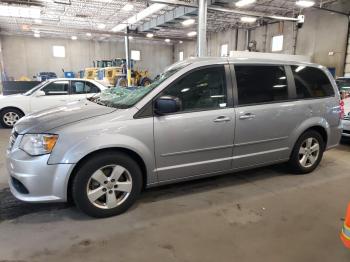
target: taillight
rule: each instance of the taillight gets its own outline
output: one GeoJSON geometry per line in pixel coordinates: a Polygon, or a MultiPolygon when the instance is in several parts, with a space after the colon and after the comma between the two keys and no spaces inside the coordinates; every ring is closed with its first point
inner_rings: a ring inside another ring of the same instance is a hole
{"type": "Polygon", "coordinates": [[[344,105],[344,101],[342,100],[340,100],[340,118],[343,119],[344,119],[345,112],[344,105]]]}

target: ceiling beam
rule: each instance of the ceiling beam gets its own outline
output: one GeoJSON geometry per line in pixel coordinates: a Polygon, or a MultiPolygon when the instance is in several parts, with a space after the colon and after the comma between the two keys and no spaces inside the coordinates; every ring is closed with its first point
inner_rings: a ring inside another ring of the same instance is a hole
{"type": "Polygon", "coordinates": [[[190,7],[184,6],[179,6],[174,9],[156,17],[151,19],[151,20],[144,23],[138,27],[138,31],[142,32],[151,30],[151,29],[164,24],[168,22],[170,22],[176,19],[192,13],[197,12],[197,8],[190,7]]]}

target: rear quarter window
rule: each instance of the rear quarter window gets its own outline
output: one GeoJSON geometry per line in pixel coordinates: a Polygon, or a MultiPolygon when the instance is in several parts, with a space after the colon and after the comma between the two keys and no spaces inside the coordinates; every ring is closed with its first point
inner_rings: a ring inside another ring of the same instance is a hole
{"type": "Polygon", "coordinates": [[[334,96],[334,90],[332,85],[327,75],[323,71],[319,69],[314,67],[302,66],[291,66],[294,77],[296,89],[297,97],[298,99],[317,98],[327,97],[334,96]]]}

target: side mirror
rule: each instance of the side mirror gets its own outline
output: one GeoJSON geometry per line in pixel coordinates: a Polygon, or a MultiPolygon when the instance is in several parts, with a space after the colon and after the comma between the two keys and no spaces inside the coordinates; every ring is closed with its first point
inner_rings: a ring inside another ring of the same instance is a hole
{"type": "Polygon", "coordinates": [[[171,96],[162,96],[157,99],[154,104],[154,111],[157,115],[161,115],[174,113],[179,111],[181,108],[181,103],[179,98],[171,96]]]}
{"type": "Polygon", "coordinates": [[[45,96],[46,94],[44,91],[40,90],[38,90],[35,94],[36,98],[37,97],[45,96]]]}

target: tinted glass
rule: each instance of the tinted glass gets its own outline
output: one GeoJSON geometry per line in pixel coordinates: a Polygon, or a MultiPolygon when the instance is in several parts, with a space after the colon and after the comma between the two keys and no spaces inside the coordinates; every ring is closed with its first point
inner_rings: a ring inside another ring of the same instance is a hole
{"type": "Polygon", "coordinates": [[[83,81],[72,81],[71,84],[71,93],[74,94],[80,94],[93,93],[97,93],[101,91],[93,84],[89,82],[83,81]]]}
{"type": "Polygon", "coordinates": [[[334,91],[331,83],[329,79],[325,73],[321,70],[317,68],[312,67],[300,66],[291,66],[295,81],[297,96],[298,99],[309,98],[317,98],[330,96],[334,96],[334,91]]]}
{"type": "Polygon", "coordinates": [[[54,81],[56,82],[52,82],[43,88],[42,91],[44,91],[46,95],[67,95],[68,93],[69,82],[67,81],[54,81]]]}
{"type": "Polygon", "coordinates": [[[225,108],[227,104],[226,86],[224,66],[220,66],[216,67],[213,67],[197,70],[189,74],[181,79],[176,83],[165,90],[161,95],[164,96],[171,96],[179,98],[181,102],[181,107],[180,111],[206,110],[220,108],[225,108]]]}
{"type": "Polygon", "coordinates": [[[277,66],[235,65],[235,71],[237,83],[238,93],[238,101],[239,105],[245,105],[254,104],[265,103],[288,100],[288,90],[287,79],[284,68],[283,66],[277,66]]]}

